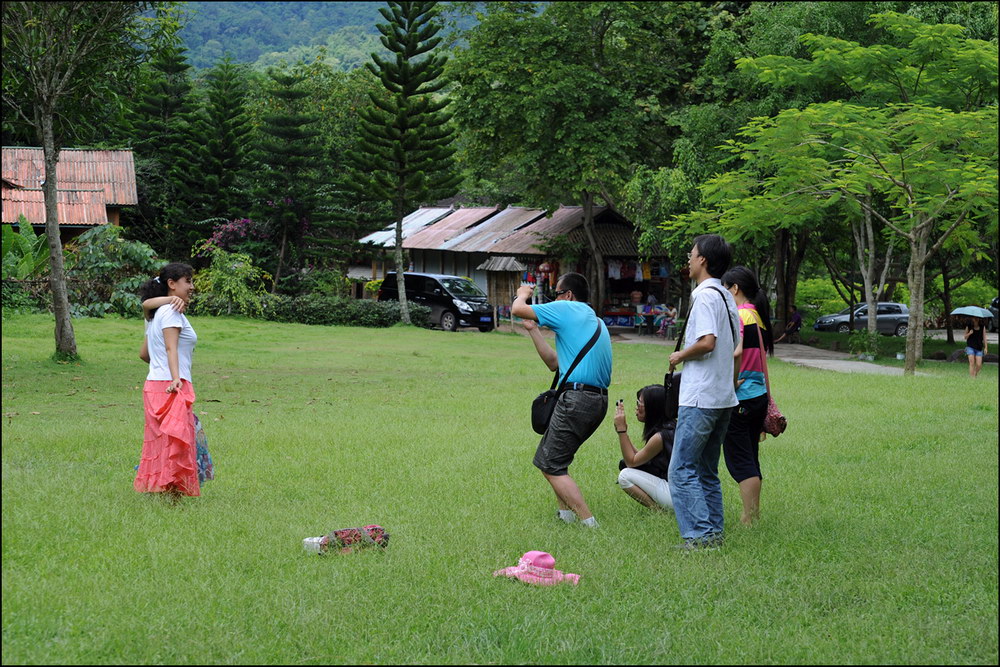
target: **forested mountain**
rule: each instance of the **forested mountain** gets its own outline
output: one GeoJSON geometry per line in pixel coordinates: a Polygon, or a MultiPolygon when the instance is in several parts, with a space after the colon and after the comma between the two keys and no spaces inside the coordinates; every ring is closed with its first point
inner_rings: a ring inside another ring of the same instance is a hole
{"type": "Polygon", "coordinates": [[[228,52],[237,63],[249,63],[259,70],[278,63],[281,59],[291,62],[315,57],[321,47],[326,47],[328,63],[344,69],[352,69],[366,62],[371,51],[381,49],[375,24],[383,19],[377,10],[386,3],[380,2],[187,2],[182,4],[185,15],[185,25],[180,34],[188,50],[188,62],[196,69],[212,67],[228,52]]]}

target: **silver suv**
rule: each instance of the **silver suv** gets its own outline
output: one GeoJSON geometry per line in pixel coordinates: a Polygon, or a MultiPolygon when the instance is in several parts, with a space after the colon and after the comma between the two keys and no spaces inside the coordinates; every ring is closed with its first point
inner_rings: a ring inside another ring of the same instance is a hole
{"type": "MultiPolygon", "coordinates": [[[[888,335],[905,336],[908,328],[908,307],[904,304],[892,302],[877,302],[876,326],[878,331],[888,335]]],[[[846,308],[838,313],[822,316],[815,321],[813,329],[819,331],[836,331],[840,333],[850,333],[850,316],[851,308],[846,308]]],[[[868,304],[859,304],[854,306],[854,329],[859,330],[867,329],[868,324],[868,304]]]]}

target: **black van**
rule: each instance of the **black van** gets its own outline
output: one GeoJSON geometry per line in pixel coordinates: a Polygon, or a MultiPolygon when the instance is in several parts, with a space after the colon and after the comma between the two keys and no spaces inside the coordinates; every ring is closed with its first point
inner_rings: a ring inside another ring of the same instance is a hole
{"type": "MultiPolygon", "coordinates": [[[[476,327],[483,332],[491,331],[495,327],[492,305],[487,302],[487,296],[474,282],[458,276],[437,274],[414,273],[406,272],[404,278],[407,300],[431,308],[431,322],[438,324],[446,331],[454,331],[459,327],[476,327]]],[[[391,272],[386,274],[378,294],[378,301],[398,301],[398,285],[396,273],[391,272]]]]}

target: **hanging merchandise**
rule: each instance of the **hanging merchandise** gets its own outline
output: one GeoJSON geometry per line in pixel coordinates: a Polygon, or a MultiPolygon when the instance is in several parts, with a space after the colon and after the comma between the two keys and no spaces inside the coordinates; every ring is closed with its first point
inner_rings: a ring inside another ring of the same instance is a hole
{"type": "Polygon", "coordinates": [[[649,262],[642,262],[642,275],[644,280],[650,280],[652,276],[651,271],[651,267],[649,262]]]}

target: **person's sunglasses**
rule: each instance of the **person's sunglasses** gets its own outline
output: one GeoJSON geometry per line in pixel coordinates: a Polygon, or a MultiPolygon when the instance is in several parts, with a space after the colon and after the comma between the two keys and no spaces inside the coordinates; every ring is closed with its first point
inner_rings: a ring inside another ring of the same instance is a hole
{"type": "Polygon", "coordinates": [[[572,290],[566,289],[562,290],[557,290],[556,289],[555,294],[557,297],[567,293],[571,291],[572,290]]]}

